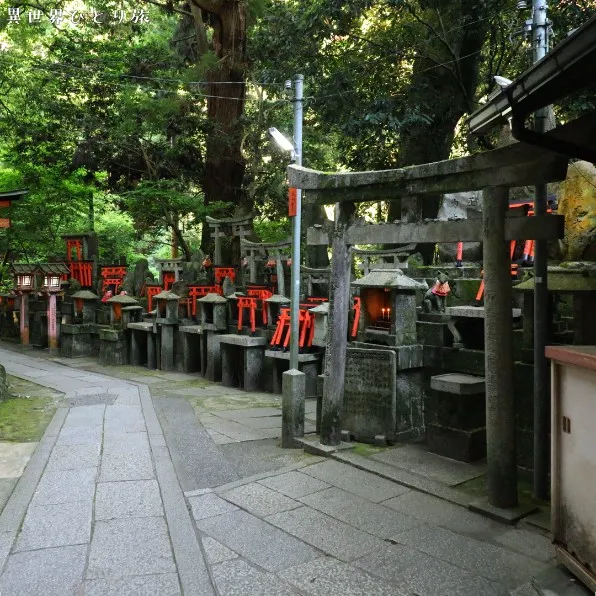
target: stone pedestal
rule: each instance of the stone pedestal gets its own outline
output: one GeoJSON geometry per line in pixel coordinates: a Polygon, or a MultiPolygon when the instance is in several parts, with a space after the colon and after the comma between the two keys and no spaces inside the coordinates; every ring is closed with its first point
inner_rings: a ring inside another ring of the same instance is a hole
{"type": "Polygon", "coordinates": [[[155,337],[153,324],[149,322],[133,322],[128,324],[128,335],[130,339],[130,364],[138,366],[146,366],[149,368],[156,368],[155,355],[155,337]],[[152,355],[149,354],[152,350],[152,355]]]}
{"type": "Polygon", "coordinates": [[[117,329],[102,329],[100,332],[100,341],[99,364],[104,365],[125,365],[129,363],[127,343],[124,331],[117,329]]]}
{"type": "Polygon", "coordinates": [[[182,346],[182,372],[191,373],[202,372],[202,348],[202,337],[203,331],[200,325],[179,326],[178,332],[182,346]]]}
{"type": "Polygon", "coordinates": [[[471,462],[484,458],[486,454],[486,429],[485,384],[484,378],[454,373],[431,377],[431,395],[429,411],[429,422],[426,427],[427,435],[427,444],[429,451],[460,461],[471,462]]]}
{"type": "MultiPolygon", "coordinates": [[[[320,372],[322,360],[322,353],[306,353],[298,355],[298,370],[305,374],[305,394],[306,398],[315,398],[317,395],[317,378],[320,372]]],[[[290,356],[289,352],[285,352],[272,350],[265,350],[265,358],[271,360],[273,367],[273,384],[272,388],[274,393],[282,393],[283,389],[283,373],[289,370],[289,364],[290,356]]]]}
{"type": "Polygon", "coordinates": [[[453,324],[450,316],[439,313],[429,313],[419,312],[417,323],[417,337],[421,344],[432,346],[449,346],[453,345],[454,332],[449,329],[453,324]]]}
{"type": "Polygon", "coordinates": [[[202,369],[207,380],[214,382],[220,381],[222,373],[221,368],[221,360],[220,339],[221,335],[216,334],[215,332],[204,330],[203,335],[204,339],[203,344],[203,350],[201,351],[202,363],[202,369]]]}
{"type": "Polygon", "coordinates": [[[221,356],[222,385],[230,387],[240,387],[247,391],[258,391],[263,389],[263,366],[266,338],[232,335],[219,335],[221,356]]]}
{"type": "Polygon", "coordinates": [[[94,330],[94,325],[82,324],[77,325],[71,324],[65,324],[61,326],[60,349],[60,355],[67,358],[86,357],[94,355],[92,333],[94,330]]]}
{"type": "Polygon", "coordinates": [[[175,370],[175,353],[174,338],[175,326],[170,324],[161,323],[160,328],[160,369],[166,372],[171,372],[175,370]]]}
{"type": "MultiPolygon", "coordinates": [[[[424,348],[421,344],[398,346],[383,346],[383,350],[388,350],[395,353],[396,362],[395,373],[396,388],[395,413],[394,419],[396,424],[393,440],[397,441],[417,439],[424,436],[425,428],[424,406],[425,396],[422,373],[424,348]]],[[[370,350],[378,350],[381,346],[364,342],[354,342],[350,344],[355,348],[370,350]]]]}
{"type": "Polygon", "coordinates": [[[304,402],[306,375],[298,370],[292,369],[283,373],[282,378],[282,448],[299,448],[303,446],[296,443],[295,439],[304,437],[305,400],[304,402]]]}

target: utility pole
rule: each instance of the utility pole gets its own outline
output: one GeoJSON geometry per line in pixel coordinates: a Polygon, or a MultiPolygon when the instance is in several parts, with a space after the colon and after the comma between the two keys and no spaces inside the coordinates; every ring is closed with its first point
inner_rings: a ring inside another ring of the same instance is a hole
{"type": "MultiPolygon", "coordinates": [[[[547,262],[548,244],[546,240],[535,240],[534,272],[535,276],[534,305],[534,463],[533,486],[534,497],[544,500],[548,499],[548,484],[550,447],[549,442],[550,418],[550,385],[549,372],[545,352],[550,324],[547,279],[547,262]]],[[[547,7],[546,0],[532,0],[532,35],[534,62],[541,60],[548,51],[548,35],[550,23],[547,18],[547,7]]],[[[547,209],[547,186],[543,183],[535,186],[534,212],[536,216],[546,215],[547,209]]],[[[543,107],[535,113],[535,132],[542,134],[547,131],[548,107],[543,107]]]]}
{"type": "MultiPolygon", "coordinates": [[[[295,189],[295,213],[293,220],[292,260],[291,271],[292,275],[291,286],[290,355],[290,369],[298,370],[299,344],[299,312],[300,290],[301,222],[301,189],[295,189]]],[[[303,117],[303,89],[304,75],[297,75],[294,84],[295,88],[294,103],[294,141],[295,165],[302,166],[302,139],[303,117]]]]}

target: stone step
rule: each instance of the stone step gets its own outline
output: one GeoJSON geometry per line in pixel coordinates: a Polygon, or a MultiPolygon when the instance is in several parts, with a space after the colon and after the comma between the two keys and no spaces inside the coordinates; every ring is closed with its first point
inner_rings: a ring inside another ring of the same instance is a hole
{"type": "Polygon", "coordinates": [[[468,395],[481,394],[485,392],[485,378],[466,374],[454,373],[446,374],[431,376],[431,389],[442,392],[460,395],[468,395]]]}

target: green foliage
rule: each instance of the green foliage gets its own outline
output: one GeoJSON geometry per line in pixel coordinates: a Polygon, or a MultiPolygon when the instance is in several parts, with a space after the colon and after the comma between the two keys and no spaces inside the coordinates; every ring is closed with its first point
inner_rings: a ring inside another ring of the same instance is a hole
{"type": "Polygon", "coordinates": [[[269,243],[285,241],[290,236],[291,230],[290,220],[286,217],[285,217],[280,219],[272,220],[262,218],[255,220],[254,225],[255,232],[262,242],[269,243]]]}
{"type": "MultiPolygon", "coordinates": [[[[103,261],[114,262],[124,255],[129,262],[159,252],[167,255],[174,234],[185,254],[199,246],[205,215],[228,216],[237,205],[205,199],[204,181],[209,179],[207,151],[215,137],[226,150],[240,138],[246,170],[241,190],[259,213],[254,229],[263,241],[272,242],[288,237],[286,169],[289,157],[272,147],[265,131],[273,125],[291,137],[293,105],[282,84],[298,72],[305,74],[304,166],[325,170],[382,169],[428,159],[428,155],[463,154],[476,150],[463,130],[453,139],[456,122],[494,89],[493,74],[515,77],[532,61],[528,46],[512,35],[528,15],[515,10],[515,0],[445,2],[438,0],[246,0],[245,5],[248,25],[247,60],[234,66],[247,75],[246,101],[236,136],[222,130],[214,116],[215,101],[208,105],[209,86],[200,83],[228,63],[214,48],[200,56],[193,45],[196,36],[191,19],[144,2],[151,19],[150,25],[116,24],[56,29],[46,20],[37,26],[0,26],[0,42],[9,49],[0,52],[0,190],[28,187],[31,193],[12,209],[13,229],[0,232],[0,251],[12,250],[20,259],[39,260],[63,253],[62,233],[87,231],[94,221],[103,261]]],[[[548,9],[558,41],[594,13],[594,0],[556,2],[548,9]]],[[[557,106],[557,114],[562,120],[594,108],[594,98],[588,94],[557,106]]],[[[95,0],[96,10],[139,9],[137,1],[95,0]]],[[[361,212],[375,219],[390,216],[386,208],[362,206],[361,212]]],[[[45,12],[59,5],[49,0],[37,2],[45,12]]],[[[208,17],[206,25],[210,37],[214,20],[208,17]]],[[[172,7],[189,8],[176,0],[172,7]]]]}

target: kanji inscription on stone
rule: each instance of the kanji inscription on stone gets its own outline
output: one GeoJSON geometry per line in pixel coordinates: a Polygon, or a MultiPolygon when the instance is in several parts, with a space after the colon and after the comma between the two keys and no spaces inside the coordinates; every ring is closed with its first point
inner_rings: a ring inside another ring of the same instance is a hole
{"type": "Polygon", "coordinates": [[[384,435],[389,442],[394,439],[396,424],[396,352],[385,350],[348,348],[346,356],[344,399],[342,413],[342,430],[349,430],[356,440],[371,441],[378,435],[384,435]]]}

